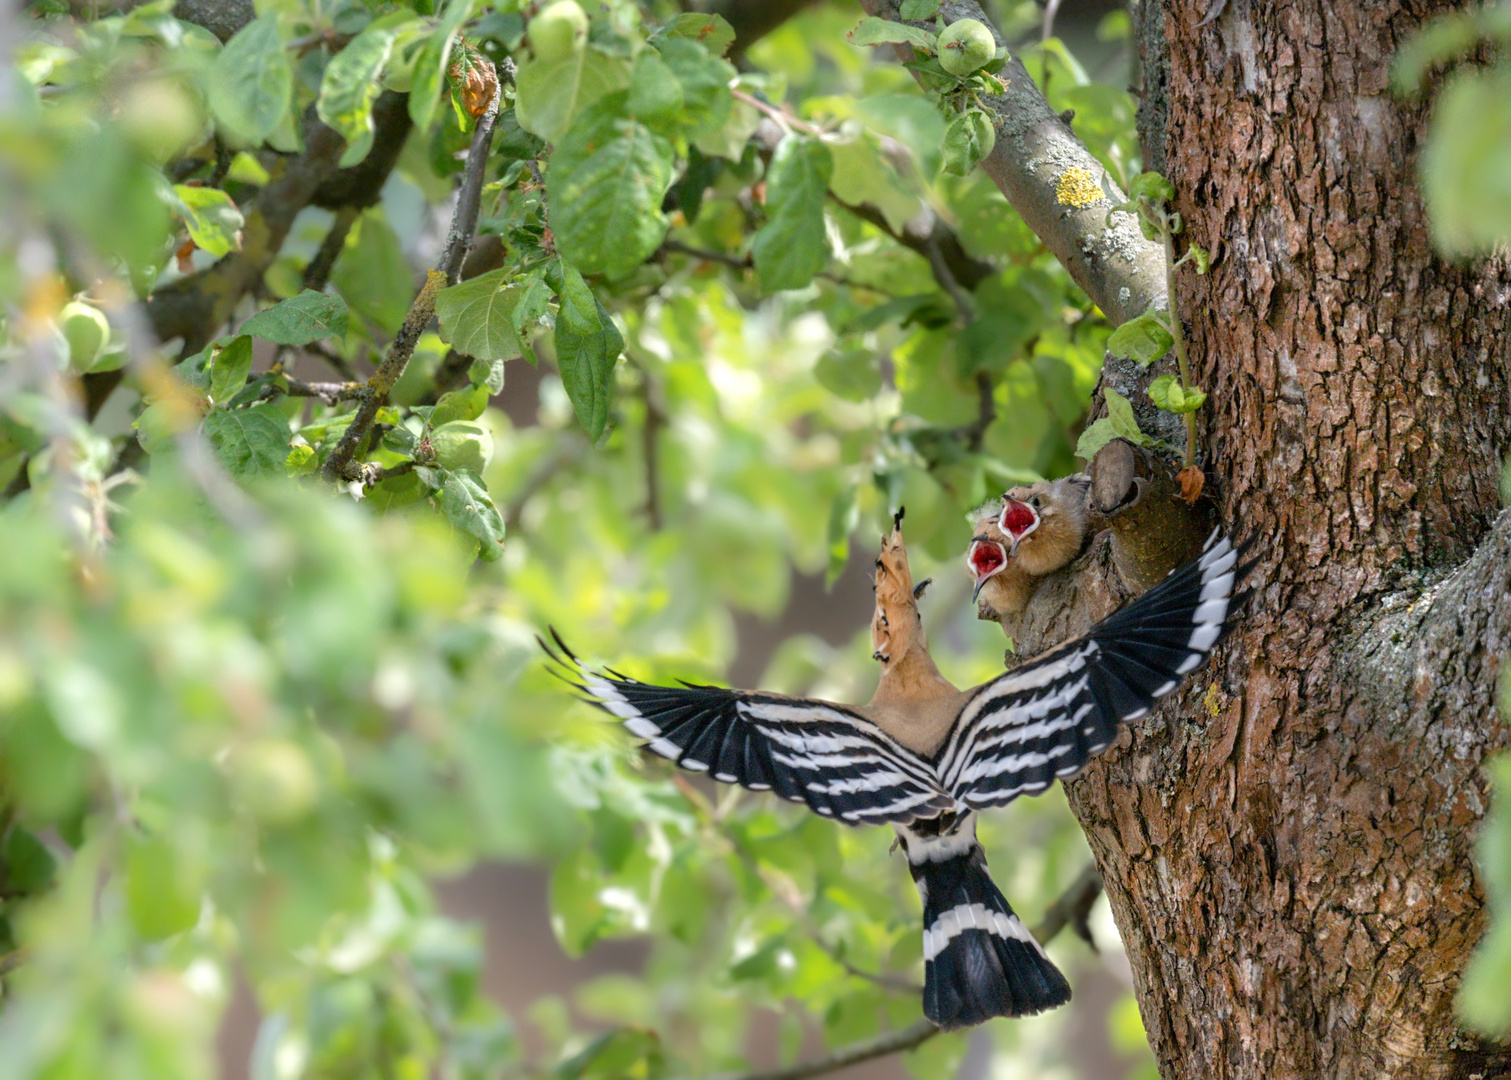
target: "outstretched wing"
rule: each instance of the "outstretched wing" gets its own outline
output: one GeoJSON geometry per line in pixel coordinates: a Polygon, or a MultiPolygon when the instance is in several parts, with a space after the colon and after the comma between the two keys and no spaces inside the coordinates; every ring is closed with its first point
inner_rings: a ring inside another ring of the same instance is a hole
{"type": "Polygon", "coordinates": [[[1005,804],[1020,794],[1038,794],[1057,778],[1072,776],[1115,739],[1117,722],[1140,718],[1204,660],[1223,633],[1236,579],[1244,569],[1235,567],[1238,553],[1228,539],[1213,531],[1198,559],[1175,571],[1160,584],[1092,628],[1085,636],[981,686],[962,710],[938,758],[937,772],[947,790],[975,809],[1005,804]]]}
{"type": "Polygon", "coordinates": [[[852,824],[911,821],[953,806],[955,801],[940,787],[932,767],[857,713],[830,703],[704,686],[662,687],[587,668],[555,637],[560,655],[542,642],[548,653],[570,676],[567,681],[585,694],[586,700],[619,718],[632,734],[646,740],[645,748],[692,771],[707,771],[716,779],[806,803],[814,812],[852,824]]]}

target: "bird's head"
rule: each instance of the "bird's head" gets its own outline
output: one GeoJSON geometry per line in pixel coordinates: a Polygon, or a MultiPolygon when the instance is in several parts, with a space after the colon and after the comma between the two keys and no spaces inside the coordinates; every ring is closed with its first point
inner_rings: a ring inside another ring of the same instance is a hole
{"type": "Polygon", "coordinates": [[[1009,554],[1015,553],[1019,544],[1038,529],[1042,520],[1042,511],[1045,507],[1045,501],[1036,486],[1032,488],[1016,488],[1003,495],[1003,507],[997,522],[998,529],[1009,539],[1009,554]]]}
{"type": "Polygon", "coordinates": [[[972,602],[977,600],[982,589],[988,580],[1005,569],[1008,563],[1009,553],[1005,544],[989,535],[979,534],[973,537],[967,556],[968,570],[972,573],[974,584],[972,602]]]}

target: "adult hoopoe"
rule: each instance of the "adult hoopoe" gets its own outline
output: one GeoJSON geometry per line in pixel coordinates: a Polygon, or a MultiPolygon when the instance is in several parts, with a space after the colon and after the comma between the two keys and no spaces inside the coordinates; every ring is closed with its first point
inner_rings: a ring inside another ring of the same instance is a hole
{"type": "Polygon", "coordinates": [[[1070,777],[1115,739],[1117,722],[1141,717],[1204,660],[1223,633],[1237,573],[1237,551],[1215,530],[1201,556],[1082,636],[979,686],[961,691],[941,676],[928,652],[901,533],[899,512],[876,563],[872,640],[883,673],[871,703],[861,706],[699,685],[657,686],[586,667],[556,638],[559,652],[546,648],[590,701],[618,718],[654,753],[720,781],[777,794],[849,825],[891,823],[900,840],[924,905],[925,1015],[947,1030],[977,1024],[995,1016],[1031,1014],[1068,1002],[1071,988],[992,883],[975,831],[976,812],[1045,790],[1057,778],[1070,777]]]}

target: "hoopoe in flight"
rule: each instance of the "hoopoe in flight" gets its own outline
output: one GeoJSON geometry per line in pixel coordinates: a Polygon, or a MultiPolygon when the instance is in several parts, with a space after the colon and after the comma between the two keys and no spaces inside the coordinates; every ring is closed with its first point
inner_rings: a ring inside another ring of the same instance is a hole
{"type": "MultiPolygon", "coordinates": [[[[554,634],[557,650],[541,642],[571,684],[623,723],[651,752],[718,780],[776,794],[846,824],[892,824],[923,902],[924,1014],[943,1029],[958,1029],[998,1016],[1030,1015],[1069,1001],[1070,986],[992,883],[976,833],[976,812],[1044,791],[1057,778],[1069,778],[1114,740],[1119,722],[1140,718],[1201,664],[1222,635],[1238,573],[1234,546],[1215,530],[1197,559],[1075,640],[970,690],[959,690],[941,675],[928,652],[900,527],[901,510],[876,562],[872,642],[883,671],[873,699],[864,706],[699,685],[657,686],[584,666],[554,634]]],[[[1040,505],[1038,529],[1049,518],[1040,505]]]]}
{"type": "Polygon", "coordinates": [[[975,534],[967,554],[967,567],[973,578],[979,618],[998,622],[1009,637],[1016,637],[1018,622],[1041,578],[1069,564],[1080,552],[1086,538],[1090,479],[1082,473],[1053,481],[1042,481],[1031,486],[1014,488],[977,510],[974,517],[975,534]]]}

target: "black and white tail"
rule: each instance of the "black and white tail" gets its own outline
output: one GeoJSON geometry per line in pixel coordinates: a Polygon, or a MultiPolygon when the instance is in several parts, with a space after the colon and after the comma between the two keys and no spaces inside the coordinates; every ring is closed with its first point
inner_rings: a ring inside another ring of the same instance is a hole
{"type": "Polygon", "coordinates": [[[975,838],[975,814],[967,813],[944,825],[948,817],[917,824],[931,830],[928,835],[909,826],[897,826],[924,909],[924,956],[926,964],[923,1011],[932,1022],[946,1030],[973,1026],[994,1017],[1034,1014],[1070,1001],[1070,985],[1016,915],[990,877],[982,848],[975,838]]]}

